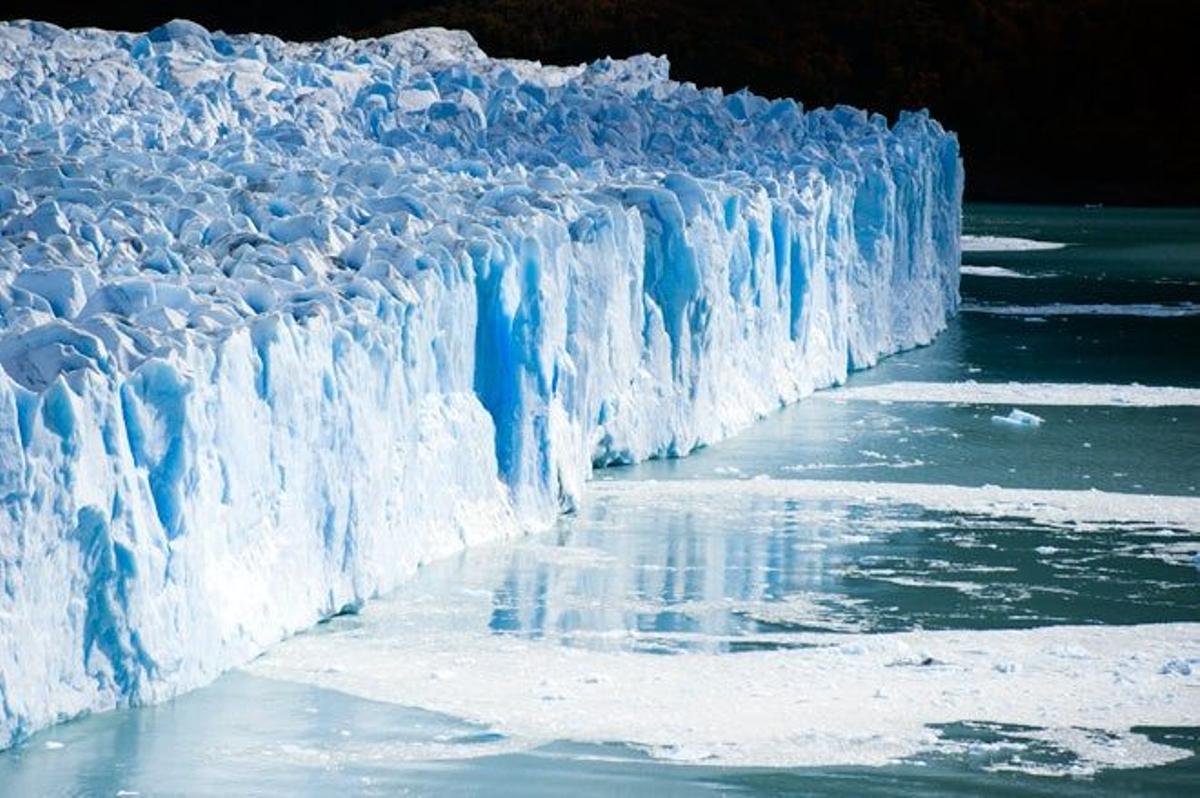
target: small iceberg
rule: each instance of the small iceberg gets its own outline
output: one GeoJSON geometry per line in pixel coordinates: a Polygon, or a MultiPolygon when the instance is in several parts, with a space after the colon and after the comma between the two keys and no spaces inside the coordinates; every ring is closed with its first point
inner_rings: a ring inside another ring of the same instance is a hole
{"type": "Polygon", "coordinates": [[[1036,427],[1041,425],[1045,420],[1041,417],[1014,407],[1007,416],[993,415],[991,420],[995,423],[1006,424],[1016,426],[1021,426],[1036,427]]]}

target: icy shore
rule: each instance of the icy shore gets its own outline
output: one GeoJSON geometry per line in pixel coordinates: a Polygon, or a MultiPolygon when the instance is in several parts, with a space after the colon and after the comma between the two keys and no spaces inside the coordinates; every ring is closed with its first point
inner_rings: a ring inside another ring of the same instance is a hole
{"type": "Polygon", "coordinates": [[[156,700],[204,683],[287,635],[393,587],[419,564],[473,542],[544,524],[575,502],[594,465],[685,454],[886,354],[930,341],[957,307],[962,170],[955,138],[924,114],[903,115],[895,125],[845,106],[826,111],[670,81],[665,59],[643,56],[564,69],[488,58],[465,33],[415,30],[376,40],[295,44],[264,36],[227,36],[178,21],[141,35],[21,22],[0,25],[0,718],[0,747],[76,713],[156,700]]]}

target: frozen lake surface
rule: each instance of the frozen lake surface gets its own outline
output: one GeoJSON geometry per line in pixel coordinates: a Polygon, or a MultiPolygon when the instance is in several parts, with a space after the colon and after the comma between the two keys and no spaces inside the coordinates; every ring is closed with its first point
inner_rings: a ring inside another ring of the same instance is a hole
{"type": "Polygon", "coordinates": [[[582,510],[546,533],[432,563],[400,591],[278,646],[245,669],[166,705],[91,717],[48,730],[0,758],[0,785],[13,795],[440,794],[895,794],[1171,794],[1195,787],[1200,768],[1200,372],[1195,368],[1200,316],[1178,311],[1200,303],[1200,215],[1193,211],[1134,211],[978,206],[967,209],[966,230],[989,245],[964,255],[963,302],[984,312],[965,313],[930,347],[900,355],[692,457],[600,471],[582,510]],[[995,423],[1016,408],[1042,418],[1039,425],[995,423]],[[1066,248],[1032,247],[1027,242],[1070,242],[1066,248]]]}

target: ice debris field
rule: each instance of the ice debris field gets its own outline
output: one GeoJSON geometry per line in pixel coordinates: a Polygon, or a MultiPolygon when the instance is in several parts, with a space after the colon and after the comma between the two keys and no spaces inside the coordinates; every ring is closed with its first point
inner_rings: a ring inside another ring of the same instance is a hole
{"type": "MultiPolygon", "coordinates": [[[[1200,673],[1200,627],[1185,595],[1196,590],[1186,571],[1200,541],[1200,498],[1091,491],[780,478],[626,479],[613,474],[590,483],[587,503],[573,521],[539,543],[480,547],[432,565],[389,597],[373,602],[354,618],[336,618],[319,634],[295,635],[249,665],[249,673],[376,701],[471,718],[489,732],[471,756],[535,749],[557,740],[628,745],[668,762],[740,767],[882,766],[963,757],[977,771],[1087,777],[1111,768],[1144,768],[1188,759],[1189,749],[1152,740],[1146,727],[1194,726],[1200,673]],[[998,734],[990,741],[955,736],[957,724],[998,734]],[[1078,569],[1074,578],[1029,579],[1041,566],[1056,574],[1078,569]],[[1141,623],[1113,603],[1148,610],[1141,623]],[[1163,587],[1182,575],[1179,591],[1163,587]],[[1155,566],[1142,572],[1129,561],[1155,566]]],[[[272,761],[297,762],[328,755],[346,767],[422,750],[275,745],[272,761]]]]}
{"type": "Polygon", "coordinates": [[[666,59],[644,56],[564,68],[487,57],[465,33],[420,29],[373,40],[292,44],[267,35],[224,35],[178,20],[141,35],[20,22],[0,24],[0,719],[0,747],[84,711],[163,699],[247,661],[281,638],[392,588],[419,564],[472,543],[544,524],[575,503],[593,466],[684,454],[891,352],[930,341],[957,309],[962,170],[956,139],[925,114],[903,114],[895,124],[852,108],[818,109],[671,81],[666,59]]]}

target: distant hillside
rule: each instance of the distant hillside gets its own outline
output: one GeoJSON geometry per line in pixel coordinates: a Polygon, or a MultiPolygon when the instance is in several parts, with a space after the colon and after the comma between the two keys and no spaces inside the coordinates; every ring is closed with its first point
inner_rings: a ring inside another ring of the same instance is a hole
{"type": "Polygon", "coordinates": [[[435,25],[470,30],[488,53],[568,63],[647,51],[670,56],[675,77],[733,90],[746,85],[761,94],[796,97],[809,106],[844,102],[894,115],[899,109],[925,107],[960,135],[967,163],[969,199],[1200,205],[1200,60],[1195,39],[1200,29],[1200,2],[1189,0],[960,0],[838,0],[738,0],[731,2],[668,0],[454,0],[386,3],[272,2],[158,3],[136,10],[75,3],[9,1],[0,14],[110,27],[145,28],[171,16],[186,15],[213,29],[271,31],[291,38],[322,38],[331,34],[374,35],[414,26],[435,25]]]}

